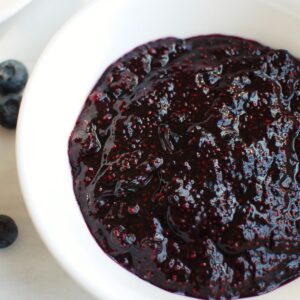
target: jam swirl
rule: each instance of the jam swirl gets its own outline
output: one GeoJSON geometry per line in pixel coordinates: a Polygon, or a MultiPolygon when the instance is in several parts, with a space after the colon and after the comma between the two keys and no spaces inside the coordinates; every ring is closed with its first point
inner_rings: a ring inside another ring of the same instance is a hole
{"type": "Polygon", "coordinates": [[[69,140],[69,155],[72,171],[75,194],[88,227],[101,248],[124,268],[158,287],[177,293],[203,299],[233,299],[262,294],[298,277],[300,273],[300,177],[299,165],[300,145],[300,62],[285,50],[275,50],[253,41],[228,36],[212,35],[187,39],[167,38],[145,44],[130,52],[109,67],[101,77],[87,99],[69,140]]]}

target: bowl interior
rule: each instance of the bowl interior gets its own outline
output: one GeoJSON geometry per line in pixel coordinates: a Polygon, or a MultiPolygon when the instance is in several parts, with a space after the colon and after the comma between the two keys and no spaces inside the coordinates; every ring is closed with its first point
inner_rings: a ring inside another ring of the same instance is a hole
{"type": "MultiPolygon", "coordinates": [[[[128,299],[133,300],[148,300],[152,299],[169,300],[183,299],[182,296],[169,293],[152,286],[121,268],[103,253],[94,240],[86,226],[74,196],[67,152],[68,139],[87,95],[105,68],[119,57],[142,43],[167,36],[186,37],[203,34],[218,33],[236,35],[256,40],[276,48],[285,48],[300,58],[300,41],[299,37],[300,17],[277,8],[258,0],[229,0],[225,1],[213,0],[146,0],[142,1],[134,0],[103,0],[94,2],[70,20],[51,42],[40,59],[26,89],[20,113],[17,136],[17,154],[20,182],[29,211],[37,228],[48,247],[69,273],[95,295],[101,299],[110,300],[128,299]]],[[[300,293],[300,281],[297,280],[279,289],[255,299],[264,299],[281,300],[285,297],[296,299],[300,293]]]]}

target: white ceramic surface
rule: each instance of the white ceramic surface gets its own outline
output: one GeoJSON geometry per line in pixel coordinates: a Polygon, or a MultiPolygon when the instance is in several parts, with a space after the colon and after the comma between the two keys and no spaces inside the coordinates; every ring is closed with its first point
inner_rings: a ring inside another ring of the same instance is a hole
{"type": "Polygon", "coordinates": [[[0,23],[15,14],[32,1],[30,0],[0,0],[0,23]]]}
{"type": "MultiPolygon", "coordinates": [[[[163,291],[141,280],[120,267],[105,255],[96,243],[88,231],[74,197],[67,151],[68,138],[87,95],[100,75],[108,65],[134,47],[145,42],[162,37],[171,36],[185,37],[202,34],[214,33],[233,34],[253,39],[277,48],[285,48],[300,57],[300,41],[299,36],[300,16],[258,0],[164,0],[109,0],[100,0],[90,5],[68,22],[52,41],[40,59],[28,84],[21,109],[17,135],[17,158],[21,185],[30,213],[39,232],[51,251],[70,274],[97,297],[107,300],[182,300],[188,298],[163,291]]],[[[300,279],[272,292],[254,299],[265,300],[300,299],[300,279]]]]}

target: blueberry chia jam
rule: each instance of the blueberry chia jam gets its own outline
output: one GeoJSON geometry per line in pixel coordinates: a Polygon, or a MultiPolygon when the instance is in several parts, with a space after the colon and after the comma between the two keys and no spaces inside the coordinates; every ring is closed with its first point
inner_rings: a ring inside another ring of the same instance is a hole
{"type": "Polygon", "coordinates": [[[228,36],[212,35],[187,39],[167,38],[145,44],[130,52],[109,67],[101,77],[86,101],[69,140],[69,157],[72,170],[75,195],[90,231],[104,252],[126,269],[152,284],[169,291],[202,299],[234,299],[266,293],[300,276],[300,172],[299,168],[300,146],[300,62],[285,50],[275,50],[253,41],[228,36]]]}

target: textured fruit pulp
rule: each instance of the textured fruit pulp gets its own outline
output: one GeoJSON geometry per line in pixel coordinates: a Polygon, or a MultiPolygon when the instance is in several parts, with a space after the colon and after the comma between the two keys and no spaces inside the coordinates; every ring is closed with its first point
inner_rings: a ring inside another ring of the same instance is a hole
{"type": "Polygon", "coordinates": [[[74,182],[74,191],[86,222],[98,244],[112,258],[125,268],[155,285],[172,292],[205,299],[231,299],[265,293],[299,276],[300,272],[300,177],[299,166],[300,144],[300,63],[285,50],[274,50],[253,41],[228,36],[212,35],[185,39],[168,38],[148,43],[135,49],[110,66],[101,77],[86,101],[69,141],[69,155],[74,182]]]}

